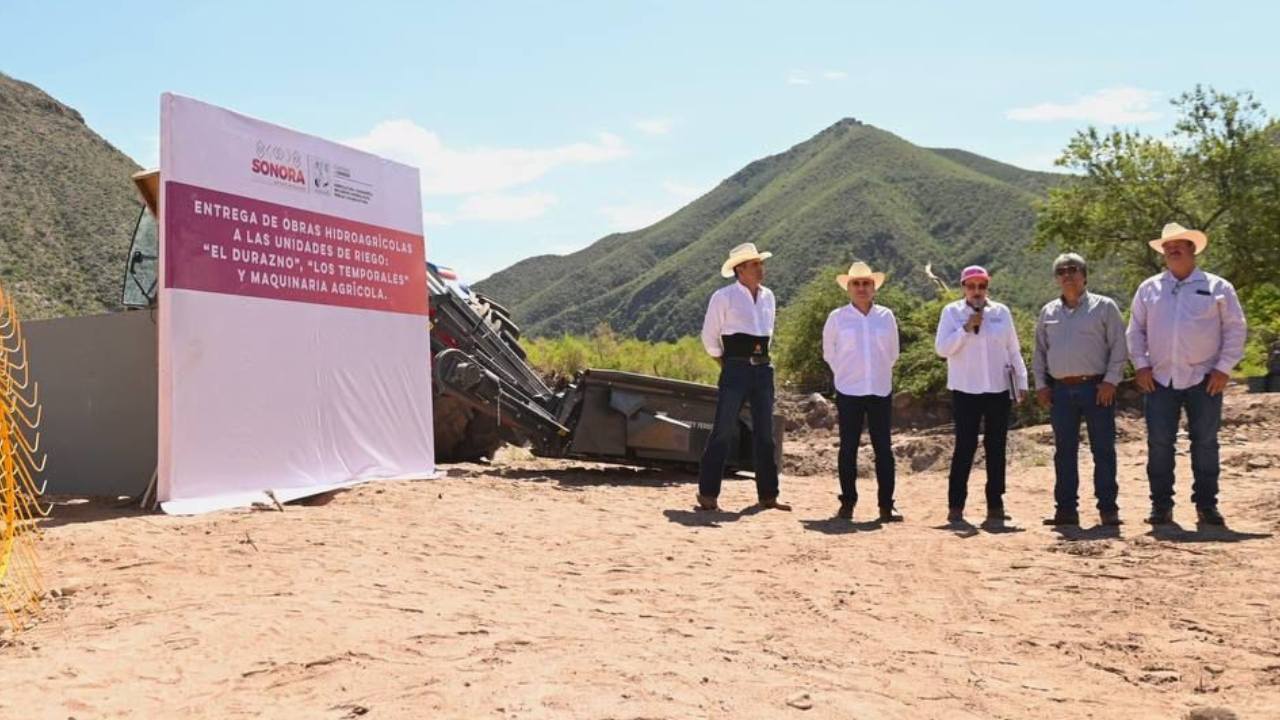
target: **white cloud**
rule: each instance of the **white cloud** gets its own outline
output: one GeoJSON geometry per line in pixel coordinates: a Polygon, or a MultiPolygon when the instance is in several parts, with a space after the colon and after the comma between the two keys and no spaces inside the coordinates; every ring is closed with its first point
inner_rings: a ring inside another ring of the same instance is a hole
{"type": "Polygon", "coordinates": [[[1016,108],[1006,112],[1006,118],[1021,121],[1040,121],[1079,120],[1102,124],[1125,124],[1149,122],[1160,118],[1162,114],[1152,109],[1152,105],[1160,96],[1159,92],[1129,87],[1117,87],[1104,89],[1068,104],[1043,103],[1028,107],[1016,108]]]}
{"type": "Polygon", "coordinates": [[[812,82],[807,72],[797,70],[793,70],[788,75],[785,82],[790,85],[808,85],[812,82]]]}
{"type": "Polygon", "coordinates": [[[846,79],[848,75],[845,71],[837,70],[828,70],[823,73],[823,78],[836,81],[846,79]]]}
{"type": "Polygon", "coordinates": [[[479,147],[458,149],[446,146],[439,135],[408,120],[381,121],[367,135],[346,141],[354,147],[418,167],[421,173],[423,195],[463,195],[492,193],[532,182],[561,166],[606,162],[627,156],[630,151],[618,136],[608,133],[599,133],[594,140],[547,148],[503,148],[479,147]]]}
{"type": "Polygon", "coordinates": [[[605,217],[611,229],[617,231],[629,231],[645,228],[669,216],[707,191],[702,187],[665,179],[660,186],[672,198],[664,201],[605,206],[600,208],[599,213],[605,217]]]}
{"type": "Polygon", "coordinates": [[[554,194],[543,192],[536,192],[520,195],[497,193],[487,193],[474,195],[466,199],[459,207],[457,217],[462,220],[475,220],[507,222],[529,220],[543,215],[558,200],[554,194]]]}
{"type": "Polygon", "coordinates": [[[653,135],[664,135],[670,132],[673,126],[673,121],[668,118],[648,118],[636,120],[633,124],[637,129],[646,134],[653,135]]]}

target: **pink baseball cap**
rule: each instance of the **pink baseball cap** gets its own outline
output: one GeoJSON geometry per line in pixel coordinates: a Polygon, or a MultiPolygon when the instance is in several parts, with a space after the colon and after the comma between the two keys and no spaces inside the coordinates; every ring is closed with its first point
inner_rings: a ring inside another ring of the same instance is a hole
{"type": "Polygon", "coordinates": [[[977,278],[989,281],[990,277],[986,269],[981,266],[973,265],[963,269],[961,274],[960,283],[963,284],[969,280],[977,278]]]}

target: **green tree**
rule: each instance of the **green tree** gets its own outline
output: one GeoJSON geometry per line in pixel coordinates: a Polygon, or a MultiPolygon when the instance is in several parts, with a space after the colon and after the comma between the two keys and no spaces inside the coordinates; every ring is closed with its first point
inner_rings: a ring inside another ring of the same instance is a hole
{"type": "Polygon", "coordinates": [[[1075,134],[1055,164],[1078,172],[1079,177],[1052,190],[1039,209],[1036,230],[1036,245],[1078,250],[1091,261],[1118,260],[1126,279],[1133,283],[1161,269],[1160,258],[1144,242],[1157,237],[1164,223],[1174,222],[1206,232],[1212,241],[1202,263],[1242,288],[1274,281],[1280,253],[1280,129],[1248,91],[1229,95],[1199,85],[1172,101],[1180,116],[1167,138],[1151,137],[1130,129],[1102,132],[1092,126],[1075,134]]]}

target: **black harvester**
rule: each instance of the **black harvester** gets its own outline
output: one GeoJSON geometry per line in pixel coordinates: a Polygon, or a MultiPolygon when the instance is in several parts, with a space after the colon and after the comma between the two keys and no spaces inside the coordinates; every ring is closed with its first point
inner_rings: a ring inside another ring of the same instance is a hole
{"type": "MultiPolygon", "coordinates": [[[[574,457],[608,462],[696,466],[707,440],[715,414],[717,391],[714,386],[618,371],[590,369],[581,372],[561,390],[553,391],[527,362],[519,342],[519,330],[501,304],[441,277],[435,266],[428,266],[437,450],[439,459],[467,459],[490,454],[500,440],[529,445],[535,456],[574,457]],[[461,405],[471,412],[465,417],[454,408],[461,405]]],[[[739,444],[730,457],[735,469],[751,470],[751,421],[746,411],[740,415],[739,444]]],[[[779,460],[782,452],[782,420],[775,416],[774,431],[779,460]]]]}

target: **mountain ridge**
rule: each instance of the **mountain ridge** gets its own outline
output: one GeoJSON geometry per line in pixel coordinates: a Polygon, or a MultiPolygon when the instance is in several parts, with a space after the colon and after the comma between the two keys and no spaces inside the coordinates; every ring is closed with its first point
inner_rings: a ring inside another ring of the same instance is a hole
{"type": "Polygon", "coordinates": [[[782,304],[819,269],[863,258],[920,294],[932,289],[922,270],[926,262],[955,273],[966,263],[990,264],[1005,292],[1026,306],[1035,302],[1043,288],[1030,286],[1026,271],[1047,254],[1028,247],[1034,228],[1034,202],[1063,176],[1026,170],[962,150],[924,148],[849,117],[784,151],[750,162],[699,198],[645,229],[608,235],[574,254],[528,258],[476,284],[476,288],[508,306],[528,334],[585,332],[602,322],[621,332],[647,339],[670,339],[698,331],[707,295],[725,282],[717,272],[731,246],[747,241],[773,253],[766,280],[782,304]]]}

